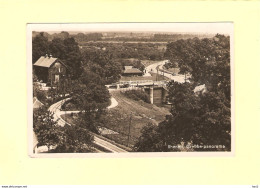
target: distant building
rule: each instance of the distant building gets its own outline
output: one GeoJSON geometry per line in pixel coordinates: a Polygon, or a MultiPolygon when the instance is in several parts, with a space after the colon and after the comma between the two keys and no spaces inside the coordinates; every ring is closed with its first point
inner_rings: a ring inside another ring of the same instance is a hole
{"type": "Polygon", "coordinates": [[[123,76],[142,76],[143,74],[143,72],[136,68],[134,68],[131,66],[126,66],[124,67],[124,71],[122,75],[123,76]]]}
{"type": "Polygon", "coordinates": [[[39,80],[42,80],[42,82],[47,83],[47,84],[52,86],[57,84],[59,83],[61,79],[68,76],[68,69],[66,65],[60,60],[57,58],[53,58],[50,54],[48,57],[47,53],[45,56],[41,56],[34,64],[34,69],[35,73],[39,80]]]}
{"type": "Polygon", "coordinates": [[[132,69],[134,67],[132,66],[124,66],[124,70],[132,69]]]}

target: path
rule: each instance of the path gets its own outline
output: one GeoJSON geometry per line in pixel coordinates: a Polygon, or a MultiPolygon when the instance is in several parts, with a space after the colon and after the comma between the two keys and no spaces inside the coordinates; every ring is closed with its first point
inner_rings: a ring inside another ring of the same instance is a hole
{"type": "MultiPolygon", "coordinates": [[[[63,126],[66,124],[69,124],[60,117],[62,116],[60,115],[65,114],[65,111],[62,111],[60,110],[62,105],[68,100],[70,100],[70,98],[66,98],[68,99],[64,99],[50,106],[48,110],[53,113],[54,120],[58,122],[58,125],[63,126]]],[[[97,137],[98,136],[94,136],[94,143],[106,149],[111,152],[115,153],[119,153],[126,152],[128,151],[122,149],[115,145],[107,141],[97,137]]],[[[115,107],[119,104],[118,103],[112,96],[111,101],[111,105],[106,108],[110,109],[115,107]]],[[[79,113],[79,111],[66,111],[66,114],[69,113],[79,113]]]]}

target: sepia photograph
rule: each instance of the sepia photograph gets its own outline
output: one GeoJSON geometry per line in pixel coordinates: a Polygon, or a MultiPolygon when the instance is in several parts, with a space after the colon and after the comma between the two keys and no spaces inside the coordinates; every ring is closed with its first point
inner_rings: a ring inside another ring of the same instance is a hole
{"type": "Polygon", "coordinates": [[[28,113],[29,118],[28,127],[29,155],[33,157],[50,156],[57,154],[91,154],[118,153],[138,154],[147,156],[152,155],[158,156],[194,154],[206,155],[231,154],[234,149],[234,110],[233,102],[234,98],[233,87],[233,22],[217,22],[213,23],[97,23],[75,24],[27,24],[28,113]]]}

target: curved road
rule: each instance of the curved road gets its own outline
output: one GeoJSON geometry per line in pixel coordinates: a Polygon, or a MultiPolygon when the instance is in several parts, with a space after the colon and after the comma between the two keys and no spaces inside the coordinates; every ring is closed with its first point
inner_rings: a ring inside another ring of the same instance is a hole
{"type": "Polygon", "coordinates": [[[146,75],[144,76],[148,76],[150,75],[149,72],[156,73],[161,74],[159,75],[164,75],[164,76],[169,78],[170,79],[180,83],[184,83],[185,81],[185,76],[183,75],[178,75],[172,76],[174,75],[164,72],[163,72],[158,69],[163,69],[163,64],[164,66],[167,62],[168,64],[168,60],[165,60],[158,62],[150,65],[145,68],[146,70],[146,75]]]}
{"type": "MultiPolygon", "coordinates": [[[[50,106],[48,110],[53,113],[54,120],[58,122],[58,125],[63,126],[67,123],[68,124],[70,123],[68,123],[61,118],[61,115],[65,113],[65,111],[62,111],[60,110],[62,105],[66,101],[71,99],[70,98],[64,99],[50,106]]],[[[109,151],[114,153],[118,153],[127,152],[127,151],[122,149],[115,145],[107,141],[97,137],[98,136],[94,136],[94,143],[109,151]]],[[[112,96],[111,101],[111,105],[107,107],[108,109],[116,107],[118,104],[118,103],[112,96]]],[[[80,111],[66,111],[66,113],[77,113],[80,111]]]]}

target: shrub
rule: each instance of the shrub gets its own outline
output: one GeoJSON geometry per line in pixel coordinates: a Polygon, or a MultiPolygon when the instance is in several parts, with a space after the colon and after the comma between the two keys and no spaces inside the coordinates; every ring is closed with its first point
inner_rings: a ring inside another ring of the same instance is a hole
{"type": "Polygon", "coordinates": [[[61,108],[63,109],[61,110],[71,111],[80,109],[76,107],[78,106],[77,105],[75,101],[71,100],[70,100],[68,101],[67,101],[63,104],[61,108]]]}
{"type": "Polygon", "coordinates": [[[137,101],[141,100],[145,102],[150,103],[150,98],[149,96],[145,91],[141,90],[128,90],[130,91],[126,91],[125,90],[124,95],[129,98],[137,101]]]}

